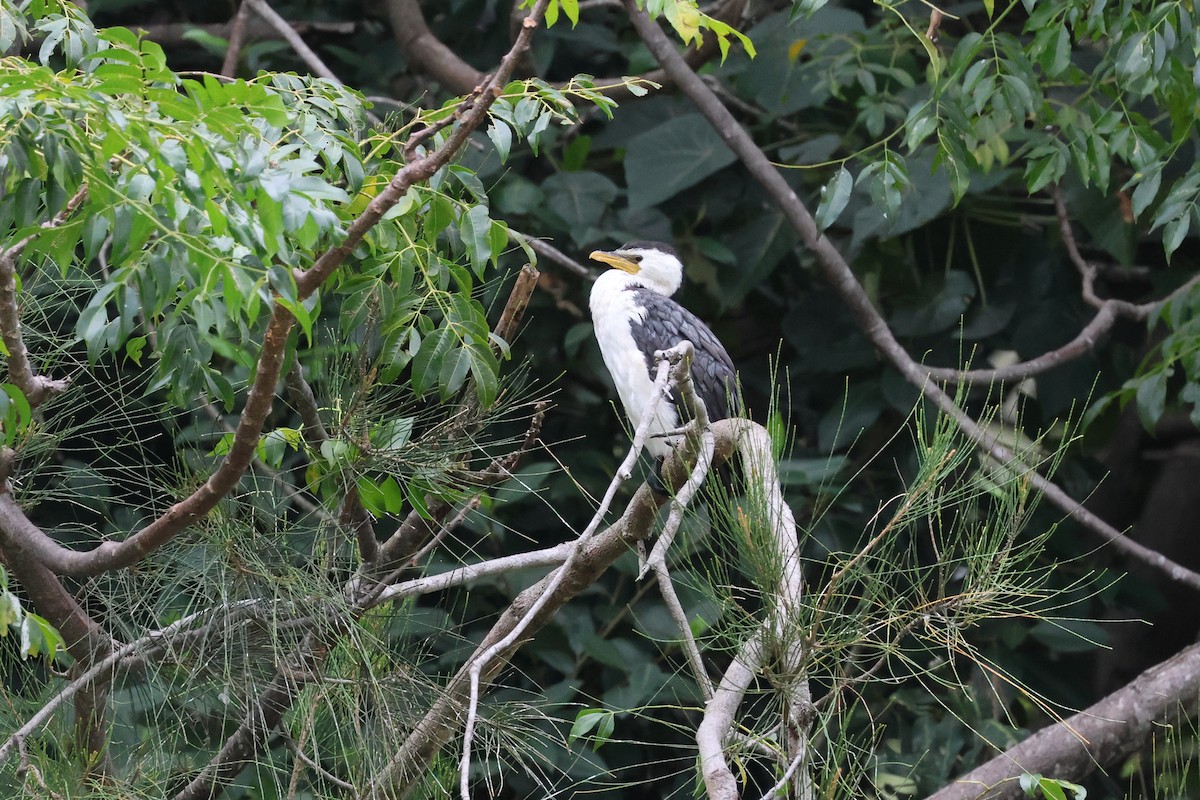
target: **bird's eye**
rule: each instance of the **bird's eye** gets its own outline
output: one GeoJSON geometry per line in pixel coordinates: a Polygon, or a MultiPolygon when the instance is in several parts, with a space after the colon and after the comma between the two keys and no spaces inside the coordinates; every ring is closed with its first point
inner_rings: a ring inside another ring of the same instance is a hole
{"type": "Polygon", "coordinates": [[[641,263],[644,257],[640,255],[634,255],[629,257],[631,262],[637,263],[641,263]]]}

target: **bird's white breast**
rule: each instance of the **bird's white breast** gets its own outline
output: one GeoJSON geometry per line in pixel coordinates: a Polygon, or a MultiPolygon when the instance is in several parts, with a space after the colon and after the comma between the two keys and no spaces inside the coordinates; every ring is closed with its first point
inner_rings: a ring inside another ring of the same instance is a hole
{"type": "MultiPolygon", "coordinates": [[[[613,378],[620,400],[634,429],[640,425],[647,404],[653,392],[653,382],[649,375],[646,358],[635,342],[630,327],[632,323],[642,321],[646,311],[634,302],[635,293],[625,289],[633,283],[632,276],[618,271],[608,271],[600,276],[593,286],[590,296],[590,306],[597,340],[606,366],[613,378]]],[[[678,427],[675,413],[671,403],[663,401],[658,404],[654,419],[650,424],[650,435],[645,446],[652,456],[661,457],[671,453],[672,445],[667,439],[653,435],[673,430],[678,427]]]]}

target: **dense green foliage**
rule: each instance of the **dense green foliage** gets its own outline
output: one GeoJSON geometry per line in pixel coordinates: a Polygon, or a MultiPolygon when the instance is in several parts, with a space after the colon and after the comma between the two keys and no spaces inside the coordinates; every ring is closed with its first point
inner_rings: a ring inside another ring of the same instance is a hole
{"type": "MultiPolygon", "coordinates": [[[[368,611],[346,633],[342,586],[360,564],[342,501],[352,488],[386,540],[409,512],[435,519],[438,505],[463,506],[465,521],[419,567],[432,572],[562,542],[585,525],[628,445],[585,311],[587,281],[548,262],[518,338],[508,342],[492,333],[514,271],[535,256],[523,237],[546,238],[573,257],[634,238],[675,241],[689,270],[681,301],[711,323],[737,361],[751,414],[777,432],[788,497],[803,527],[812,677],[824,738],[813,768],[822,796],[901,798],[929,793],[1066,709],[1081,707],[1195,636],[1189,621],[1144,652],[1097,619],[1154,616],[1173,597],[1150,572],[1133,574],[1033,497],[1020,476],[977,459],[949,425],[918,406],[918,390],[889,368],[817,271],[786,220],[687,99],[634,76],[655,66],[616,7],[557,0],[522,69],[456,162],[408,189],[318,292],[301,292],[296,282],[406,163],[446,141],[447,127],[405,154],[408,138],[465,107],[397,51],[386,19],[349,2],[277,4],[288,18],[354,21],[352,34],[316,33],[309,40],[349,88],[312,76],[290,48],[270,38],[245,45],[235,81],[214,76],[227,43],[206,32],[162,47],[136,29],[166,21],[225,22],[232,9],[185,2],[168,12],[131,0],[90,0],[90,19],[70,3],[0,1],[0,51],[26,47],[0,61],[0,239],[33,237],[17,269],[24,335],[41,373],[72,378],[72,388],[35,411],[11,382],[0,397],[5,444],[17,453],[12,490],[37,524],[78,549],[125,537],[201,484],[228,449],[272,309],[281,304],[298,320],[286,349],[312,381],[327,436],[314,447],[292,396],[276,405],[257,450],[260,463],[209,517],[136,568],[68,583],[91,615],[122,642],[199,613],[213,626],[179,653],[123,676],[110,695],[115,786],[82,789],[66,711],[29,747],[44,787],[73,796],[165,796],[202,767],[239,721],[243,708],[313,629],[343,638],[229,797],[340,797],[334,778],[364,785],[517,593],[545,573],[530,569],[368,611]],[[538,447],[493,491],[484,473],[520,445],[540,399],[550,400],[538,447]],[[323,773],[294,766],[293,748],[317,754],[323,773]],[[60,224],[44,228],[86,185],[86,197],[60,224]],[[896,533],[858,560],[852,556],[882,531],[896,533]]],[[[906,348],[923,362],[949,368],[1033,357],[1069,342],[1091,318],[1048,192],[1056,187],[1095,273],[1096,293],[1136,304],[1167,296],[1195,275],[1200,169],[1196,156],[1200,37],[1189,3],[979,2],[946,7],[932,43],[928,4],[763,3],[737,31],[685,2],[647,2],[685,42],[710,30],[721,44],[704,74],[812,208],[906,348]]],[[[704,698],[687,673],[672,619],[630,552],[530,642],[487,699],[475,775],[508,797],[583,789],[614,797],[687,797],[697,784],[693,731],[704,698]]],[[[1106,468],[1138,472],[1144,462],[1105,462],[1131,419],[1151,431],[1181,424],[1193,442],[1200,406],[1194,290],[1115,330],[1093,351],[1024,383],[962,390],[958,399],[1081,499],[1093,494],[1106,468]]],[[[679,593],[717,673],[767,605],[778,571],[742,515],[743,496],[716,486],[677,544],[679,593]]],[[[11,683],[0,717],[15,728],[60,687],[41,655],[59,650],[57,637],[0,567],[0,633],[0,665],[11,683]]],[[[490,71],[511,42],[507,5],[481,0],[425,4],[432,31],[476,68],[490,71]]],[[[1176,768],[1193,747],[1185,735],[1089,784],[1089,797],[1117,797],[1136,780],[1146,796],[1173,796],[1176,768]]],[[[1161,469],[1102,498],[1117,522],[1135,522],[1161,469]]],[[[760,795],[780,772],[747,745],[736,756],[760,795]]],[[[768,731],[780,712],[768,692],[748,700],[748,730],[768,731]]],[[[424,778],[428,797],[457,782],[450,748],[424,778]]],[[[0,765],[0,788],[38,797],[39,783],[0,765]]],[[[1179,527],[1153,531],[1158,547],[1186,561],[1179,527]]]]}

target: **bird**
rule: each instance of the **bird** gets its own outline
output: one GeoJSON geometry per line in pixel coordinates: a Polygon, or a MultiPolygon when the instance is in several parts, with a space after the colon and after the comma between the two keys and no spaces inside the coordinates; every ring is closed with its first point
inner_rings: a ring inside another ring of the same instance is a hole
{"type": "MultiPolygon", "coordinates": [[[[652,392],[656,372],[655,351],[671,348],[686,338],[694,347],[691,375],[698,398],[704,402],[710,421],[725,419],[738,410],[735,393],[736,374],[732,360],[717,336],[698,318],[672,298],[683,282],[683,265],[675,249],[667,243],[640,240],[630,242],[613,251],[594,250],[588,257],[611,267],[596,279],[590,293],[589,303],[596,337],[606,367],[611,375],[623,408],[634,430],[638,428],[652,392]]],[[[650,424],[646,449],[658,462],[670,454],[680,437],[668,436],[690,418],[678,399],[668,394],[668,402],[660,403],[650,424]]]]}

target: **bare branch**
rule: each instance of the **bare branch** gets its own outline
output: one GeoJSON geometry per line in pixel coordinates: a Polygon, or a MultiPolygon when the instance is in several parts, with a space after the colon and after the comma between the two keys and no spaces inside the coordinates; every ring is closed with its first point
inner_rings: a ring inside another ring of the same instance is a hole
{"type": "Polygon", "coordinates": [[[243,45],[246,37],[247,25],[250,15],[250,5],[246,2],[241,2],[229,27],[228,45],[222,65],[220,74],[227,77],[232,77],[236,75],[237,67],[243,45]]]}
{"type": "Polygon", "coordinates": [[[709,800],[735,800],[739,797],[737,781],[730,769],[724,755],[724,742],[733,724],[734,717],[746,692],[753,681],[762,663],[763,648],[760,631],[746,641],[730,664],[712,696],[705,705],[704,715],[696,733],[701,770],[709,800]]]}
{"type": "Polygon", "coordinates": [[[303,40],[298,32],[264,0],[243,0],[243,7],[247,6],[278,33],[291,47],[313,73],[340,86],[342,82],[337,76],[303,40]]]}
{"type": "Polygon", "coordinates": [[[1024,797],[1018,779],[1023,772],[1039,773],[1074,781],[1082,779],[1099,767],[1119,764],[1144,746],[1159,726],[1174,724],[1177,720],[1196,716],[1199,710],[1195,701],[1200,691],[1200,644],[1194,644],[1167,660],[1145,671],[1130,683],[1079,713],[1043,729],[931,795],[927,800],[974,800],[1024,797]]]}
{"type": "MultiPolygon", "coordinates": [[[[20,389],[32,407],[37,407],[50,396],[66,389],[69,381],[62,379],[56,380],[36,373],[32,366],[22,335],[19,308],[16,296],[16,261],[24,250],[36,237],[37,233],[29,235],[0,252],[0,336],[8,353],[8,368],[10,381],[20,389]]],[[[88,187],[84,183],[54,217],[41,224],[41,228],[47,230],[59,227],[70,218],[87,197],[88,187]]]]}
{"type": "Polygon", "coordinates": [[[926,373],[935,380],[959,383],[986,384],[1024,380],[1074,360],[1094,350],[1120,319],[1143,322],[1158,313],[1165,304],[1192,291],[1200,282],[1200,275],[1194,277],[1162,299],[1140,304],[1114,299],[1101,299],[1095,294],[1094,283],[1097,276],[1101,274],[1101,266],[1085,260],[1079,251],[1061,190],[1056,186],[1052,190],[1060,233],[1069,258],[1081,276],[1081,294],[1085,303],[1098,310],[1092,320],[1067,344],[1025,361],[994,369],[958,370],[946,368],[925,368],[926,373]]]}
{"type": "MultiPolygon", "coordinates": [[[[229,40],[232,48],[236,17],[227,22],[212,24],[172,23],[150,23],[138,26],[140,30],[144,30],[146,38],[169,48],[189,44],[189,34],[194,31],[201,31],[209,36],[229,40]]],[[[353,21],[312,21],[292,20],[287,24],[295,33],[303,34],[312,32],[345,36],[352,36],[361,29],[361,25],[353,21]]],[[[248,18],[243,38],[255,40],[282,38],[277,31],[260,18],[248,18]]]]}
{"type": "Polygon", "coordinates": [[[494,333],[506,343],[511,343],[515,338],[517,329],[523,317],[533,291],[537,284],[540,272],[532,266],[527,264],[520,270],[500,318],[495,326],[494,333]]]}
{"type": "MultiPolygon", "coordinates": [[[[668,37],[630,0],[625,5],[640,36],[677,84],[770,195],[810,251],[814,253],[823,276],[842,299],[869,340],[901,374],[943,412],[950,416],[972,442],[1002,463],[1024,470],[1013,454],[958,407],[947,393],[929,378],[928,369],[915,362],[895,338],[887,324],[837,248],[819,230],[810,212],[750,137],[706,85],[686,64],[668,37]]],[[[1088,531],[1111,544],[1116,549],[1162,571],[1173,580],[1200,590],[1200,575],[1135,542],[1083,508],[1080,503],[1032,469],[1027,474],[1034,488],[1088,531]]]]}
{"type": "Polygon", "coordinates": [[[510,233],[526,244],[542,258],[548,259],[571,272],[589,281],[594,281],[596,276],[594,271],[568,256],[545,240],[510,229],[510,233]]]}

